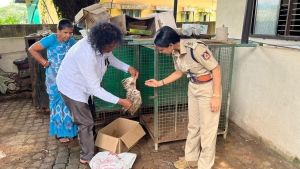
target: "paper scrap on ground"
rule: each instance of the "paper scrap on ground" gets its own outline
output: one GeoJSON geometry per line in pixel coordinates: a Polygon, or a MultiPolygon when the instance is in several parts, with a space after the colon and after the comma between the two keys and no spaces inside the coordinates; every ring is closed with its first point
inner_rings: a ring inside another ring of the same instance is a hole
{"type": "Polygon", "coordinates": [[[109,152],[107,151],[103,151],[105,152],[100,152],[95,155],[89,163],[91,169],[128,169],[132,168],[132,167],[137,156],[136,154],[132,153],[122,153],[118,154],[109,152]]]}
{"type": "Polygon", "coordinates": [[[2,151],[0,149],[0,159],[7,157],[6,156],[6,154],[2,151]]]}

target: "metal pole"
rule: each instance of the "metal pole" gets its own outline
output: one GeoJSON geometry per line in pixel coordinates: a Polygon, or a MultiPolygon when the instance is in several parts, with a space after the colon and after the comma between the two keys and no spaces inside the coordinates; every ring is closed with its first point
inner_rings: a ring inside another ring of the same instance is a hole
{"type": "Polygon", "coordinates": [[[177,14],[177,10],[178,0],[174,0],[174,6],[173,13],[175,21],[176,23],[177,14]]]}
{"type": "Polygon", "coordinates": [[[244,19],[242,35],[241,39],[241,43],[245,44],[246,43],[247,45],[249,38],[249,37],[251,26],[252,20],[252,16],[254,5],[254,0],[247,0],[246,9],[244,19]]]}
{"type": "Polygon", "coordinates": [[[111,12],[113,7],[113,0],[111,0],[110,7],[110,14],[111,16],[111,12]]]}
{"type": "MultiPolygon", "coordinates": [[[[160,101],[158,96],[159,94],[158,88],[154,88],[154,137],[155,147],[155,151],[158,151],[158,141],[160,136],[159,127],[159,118],[159,101],[160,101]]],[[[154,51],[154,78],[157,79],[159,78],[159,53],[156,51],[154,51]]]]}

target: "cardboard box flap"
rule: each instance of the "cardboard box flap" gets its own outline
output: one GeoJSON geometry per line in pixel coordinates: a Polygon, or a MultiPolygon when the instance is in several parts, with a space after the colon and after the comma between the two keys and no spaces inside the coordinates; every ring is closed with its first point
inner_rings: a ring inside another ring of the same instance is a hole
{"type": "Polygon", "coordinates": [[[99,131],[96,139],[95,144],[96,146],[101,148],[107,150],[114,152],[116,152],[117,148],[118,148],[119,140],[111,136],[104,134],[99,131]]]}
{"type": "Polygon", "coordinates": [[[173,12],[167,11],[168,12],[154,13],[150,14],[147,16],[142,18],[146,19],[151,18],[155,18],[155,28],[157,32],[161,27],[166,26],[168,26],[176,30],[177,29],[176,22],[173,15],[173,12]]]}
{"type": "Polygon", "coordinates": [[[101,129],[101,133],[103,133],[112,136],[116,138],[120,138],[125,134],[133,127],[135,127],[136,123],[137,124],[139,123],[137,122],[123,118],[118,118],[103,128],[101,129]]]}
{"type": "Polygon", "coordinates": [[[149,34],[154,35],[155,33],[155,19],[154,17],[150,18],[138,18],[129,16],[125,14],[123,14],[121,15],[115,16],[110,18],[110,21],[118,26],[119,26],[123,33],[124,34],[129,34],[127,33],[133,34],[137,34],[137,33],[133,31],[133,32],[129,30],[132,29],[136,29],[140,30],[137,32],[143,35],[146,30],[148,36],[149,34]]]}
{"type": "Polygon", "coordinates": [[[140,126],[138,122],[136,123],[138,124],[134,124],[136,125],[129,130],[131,131],[129,131],[120,138],[124,144],[125,144],[128,149],[129,149],[136,144],[139,139],[140,139],[146,134],[142,127],[140,126]]]}
{"type": "Polygon", "coordinates": [[[110,18],[110,22],[111,22],[117,25],[121,30],[123,34],[126,34],[127,33],[126,24],[126,18],[124,13],[123,15],[121,15],[113,17],[110,18]]]}
{"type": "Polygon", "coordinates": [[[82,8],[75,16],[75,22],[78,23],[81,19],[85,18],[83,17],[84,15],[83,9],[82,8]]]}
{"type": "Polygon", "coordinates": [[[103,7],[98,3],[91,5],[84,8],[83,9],[83,10],[88,11],[92,11],[98,8],[99,8],[103,7]]]}
{"type": "MultiPolygon", "coordinates": [[[[97,3],[98,4],[94,4],[90,6],[83,8],[75,15],[75,22],[78,23],[85,19],[89,14],[96,15],[103,13],[107,13],[107,8],[102,6],[101,5],[97,3]]],[[[105,16],[107,15],[109,14],[105,14],[105,16]]]]}
{"type": "Polygon", "coordinates": [[[108,10],[104,7],[100,7],[100,8],[95,9],[91,11],[88,11],[91,13],[96,15],[107,11],[108,10]]]}
{"type": "Polygon", "coordinates": [[[125,152],[127,151],[138,142],[139,139],[143,137],[145,133],[142,127],[138,122],[131,120],[123,118],[118,118],[103,128],[98,131],[97,140],[96,138],[95,145],[100,148],[111,151],[115,153],[125,152]]]}

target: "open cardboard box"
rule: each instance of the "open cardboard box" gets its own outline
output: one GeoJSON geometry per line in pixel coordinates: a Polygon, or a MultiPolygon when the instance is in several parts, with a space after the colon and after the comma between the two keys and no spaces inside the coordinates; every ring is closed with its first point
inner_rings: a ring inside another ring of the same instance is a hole
{"type": "Polygon", "coordinates": [[[120,153],[129,151],[145,134],[145,132],[142,127],[138,122],[131,120],[130,120],[123,118],[118,118],[103,128],[98,131],[98,133],[95,144],[97,147],[116,153],[120,153]]]}
{"type": "Polygon", "coordinates": [[[120,15],[110,18],[110,22],[111,22],[117,25],[121,30],[123,34],[137,34],[142,35],[153,36],[155,33],[155,19],[154,17],[148,18],[136,18],[128,16],[128,15],[123,14],[121,15],[120,15]]]}
{"type": "Polygon", "coordinates": [[[148,16],[141,18],[134,18],[127,15],[121,15],[110,18],[110,21],[118,26],[119,26],[123,33],[124,34],[136,34],[152,36],[156,33],[157,29],[158,30],[163,26],[169,26],[174,29],[176,29],[176,23],[172,12],[161,12],[163,13],[159,13],[151,14],[148,16]],[[149,32],[147,32],[143,31],[145,30],[149,32]]]}
{"type": "Polygon", "coordinates": [[[83,8],[76,14],[75,19],[75,23],[77,23],[82,26],[83,26],[87,29],[89,29],[93,26],[98,22],[109,22],[110,15],[108,13],[106,8],[97,3],[87,7],[83,8]]]}
{"type": "Polygon", "coordinates": [[[155,17],[155,28],[157,32],[161,27],[166,26],[168,26],[174,29],[177,29],[176,22],[175,20],[172,12],[163,12],[159,13],[154,13],[149,15],[148,17],[155,17]]]}

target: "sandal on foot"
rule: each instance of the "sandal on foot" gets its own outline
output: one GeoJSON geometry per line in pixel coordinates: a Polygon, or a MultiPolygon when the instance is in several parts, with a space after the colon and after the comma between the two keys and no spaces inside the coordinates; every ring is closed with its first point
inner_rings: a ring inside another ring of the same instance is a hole
{"type": "Polygon", "coordinates": [[[62,137],[57,139],[60,141],[58,142],[63,143],[67,143],[71,141],[69,140],[71,139],[62,137]]]}
{"type": "Polygon", "coordinates": [[[89,162],[90,161],[79,159],[81,160],[79,160],[81,164],[88,164],[89,162]]]}
{"type": "Polygon", "coordinates": [[[189,169],[195,167],[197,167],[197,162],[195,161],[187,161],[183,159],[181,159],[179,160],[174,162],[174,167],[178,169],[184,169],[188,168],[189,169]]]}

